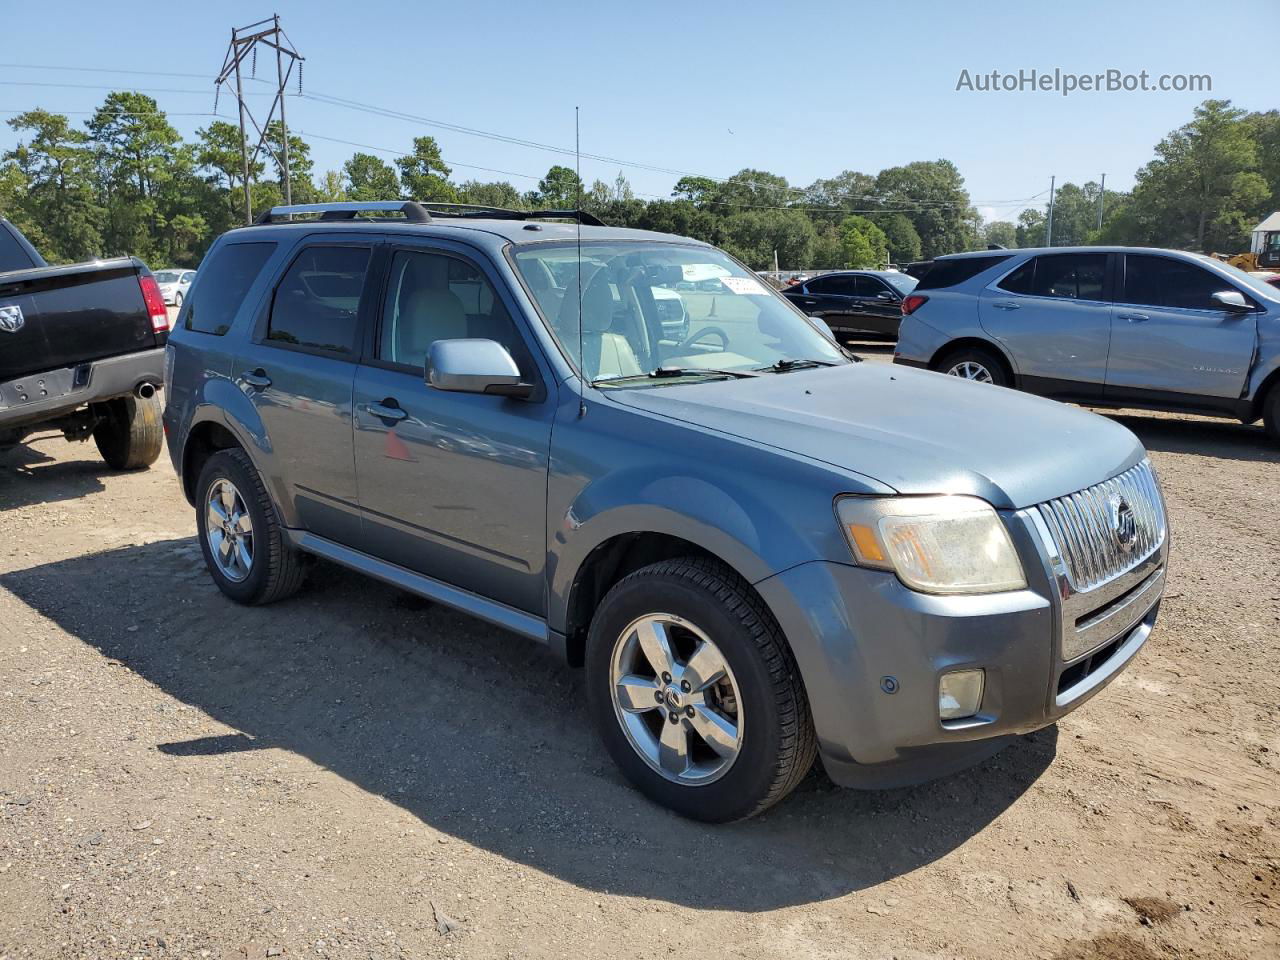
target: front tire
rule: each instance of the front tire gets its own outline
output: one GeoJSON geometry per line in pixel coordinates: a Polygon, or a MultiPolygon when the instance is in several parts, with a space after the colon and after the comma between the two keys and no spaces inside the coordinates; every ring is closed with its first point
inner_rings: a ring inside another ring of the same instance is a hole
{"type": "Polygon", "coordinates": [[[102,418],[93,431],[95,443],[105,462],[114,470],[135,470],[148,467],[158,458],[163,445],[162,410],[160,399],[154,395],[145,399],[132,396],[119,397],[101,404],[102,418]]]}
{"type": "Polygon", "coordinates": [[[586,678],[590,710],[606,748],[625,775],[644,795],[684,816],[708,822],[726,822],[751,817],[783,799],[810,770],[817,748],[807,698],[793,657],[779,626],[749,585],[723,564],[700,558],[685,558],[652,564],[629,575],[609,591],[592,620],[588,640],[586,678]]]}
{"type": "Polygon", "coordinates": [[[1280,444],[1280,383],[1276,383],[1270,389],[1264,401],[1263,408],[1264,427],[1268,436],[1273,443],[1280,444]]]}
{"type": "Polygon", "coordinates": [[[303,557],[287,543],[277,514],[259,474],[247,455],[240,449],[226,449],[212,455],[202,468],[196,487],[197,528],[201,549],[212,578],[223,593],[238,603],[253,605],[275,602],[296,592],[304,578],[303,557]]]}

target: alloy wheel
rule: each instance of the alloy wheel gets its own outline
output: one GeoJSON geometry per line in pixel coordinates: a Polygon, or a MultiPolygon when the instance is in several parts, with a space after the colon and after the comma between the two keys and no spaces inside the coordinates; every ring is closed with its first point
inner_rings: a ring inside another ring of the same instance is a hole
{"type": "Polygon", "coordinates": [[[242,496],[233,483],[224,477],[219,477],[209,487],[206,508],[206,535],[211,555],[220,573],[232,582],[241,582],[247,578],[252,569],[254,556],[254,541],[252,520],[242,496]]]}
{"type": "Polygon", "coordinates": [[[741,752],[743,731],[742,699],[732,670],[718,647],[698,626],[673,614],[655,613],[634,620],[616,639],[610,665],[610,688],[615,714],[633,749],[651,768],[669,780],[682,785],[699,785],[715,781],[727,772],[741,752]]]}
{"type": "Polygon", "coordinates": [[[966,360],[956,364],[946,371],[948,375],[983,383],[993,383],[993,378],[990,371],[981,363],[966,360]]]}

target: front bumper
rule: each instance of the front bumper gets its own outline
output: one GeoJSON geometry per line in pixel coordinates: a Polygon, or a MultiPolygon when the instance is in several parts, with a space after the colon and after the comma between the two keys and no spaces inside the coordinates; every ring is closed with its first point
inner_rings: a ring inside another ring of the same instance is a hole
{"type": "Polygon", "coordinates": [[[756,584],[789,639],[807,689],[824,765],[832,779],[843,786],[878,788],[905,785],[945,775],[986,758],[1017,736],[1048,726],[1095,695],[1120,672],[1144,644],[1155,621],[1163,591],[1168,538],[1141,564],[1097,590],[1070,598],[1062,587],[1028,510],[1006,517],[1030,584],[1025,590],[981,596],[938,597],[909,590],[893,574],[832,562],[814,560],[756,584]],[[972,668],[985,670],[985,690],[977,716],[942,722],[938,712],[938,681],[944,672],[972,668]]]}

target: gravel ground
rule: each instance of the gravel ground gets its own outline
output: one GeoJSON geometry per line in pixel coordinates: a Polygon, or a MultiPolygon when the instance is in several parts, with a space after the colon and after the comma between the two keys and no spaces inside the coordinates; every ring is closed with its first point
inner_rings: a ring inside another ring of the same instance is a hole
{"type": "Polygon", "coordinates": [[[1159,958],[1280,956],[1280,738],[1277,734],[1280,455],[1256,429],[1193,418],[1121,415],[1147,445],[1165,484],[1175,536],[1171,577],[1161,619],[1146,649],[1117,683],[1060,724],[1020,741],[980,767],[919,788],[873,793],[839,791],[816,772],[785,804],[749,823],[714,828],[683,821],[645,802],[622,781],[587,726],[580,677],[531,644],[331,566],[319,565],[302,595],[268,609],[236,608],[212,587],[193,537],[193,516],[165,459],[144,473],[110,474],[89,447],[45,439],[0,456],[0,960],[33,957],[661,957],[693,951],[704,957],[928,957],[1159,958]]]}

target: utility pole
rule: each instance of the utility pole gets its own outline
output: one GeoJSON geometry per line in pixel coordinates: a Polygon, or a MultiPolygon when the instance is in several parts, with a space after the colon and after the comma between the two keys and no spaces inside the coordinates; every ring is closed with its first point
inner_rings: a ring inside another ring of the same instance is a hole
{"type": "Polygon", "coordinates": [[[1052,246],[1052,238],[1055,186],[1056,177],[1051,175],[1051,182],[1050,195],[1048,207],[1046,231],[1046,246],[1052,246]]]}
{"type": "Polygon", "coordinates": [[[1100,231],[1103,224],[1104,208],[1105,186],[1105,180],[1106,174],[1102,172],[1098,201],[1097,227],[1100,231]]]}
{"type": "Polygon", "coordinates": [[[233,28],[230,42],[221,71],[215,81],[215,113],[216,109],[216,93],[221,91],[222,85],[234,76],[238,106],[246,225],[252,220],[250,171],[264,147],[279,166],[286,205],[291,203],[292,196],[289,157],[288,129],[285,118],[285,91],[296,65],[298,72],[298,84],[300,93],[302,64],[305,58],[296,51],[282,28],[279,15],[275,13],[272,17],[242,28],[233,28]],[[256,72],[257,47],[261,44],[274,49],[277,69],[276,91],[264,122],[260,125],[246,102],[243,86],[243,62],[251,56],[251,78],[256,72]],[[279,110],[281,140],[279,153],[269,141],[268,134],[279,110]],[[249,123],[257,136],[251,156],[249,150],[249,123]]]}

